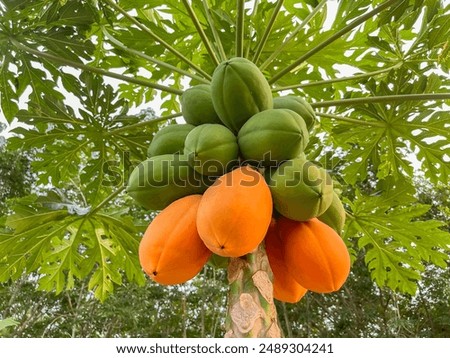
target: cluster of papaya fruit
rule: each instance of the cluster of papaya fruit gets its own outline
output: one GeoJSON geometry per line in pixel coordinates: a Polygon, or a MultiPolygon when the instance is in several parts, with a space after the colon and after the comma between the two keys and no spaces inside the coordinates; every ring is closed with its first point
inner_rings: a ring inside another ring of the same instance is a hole
{"type": "Polygon", "coordinates": [[[345,210],[333,187],[333,180],[325,170],[307,159],[304,152],[315,123],[314,110],[304,99],[295,96],[273,97],[270,86],[257,66],[245,58],[236,57],[221,63],[214,71],[210,85],[196,85],[185,91],[181,98],[182,111],[186,124],[172,124],[158,130],[148,148],[148,158],[137,166],[130,175],[127,191],[140,205],[150,210],[161,210],[146,230],[139,249],[139,258],[144,271],[154,280],[162,284],[178,284],[193,278],[207,262],[214,263],[248,254],[264,243],[274,278],[274,298],[287,302],[298,302],[308,290],[323,293],[336,291],[343,285],[350,271],[350,259],[347,248],[340,236],[345,222],[345,210]]]}

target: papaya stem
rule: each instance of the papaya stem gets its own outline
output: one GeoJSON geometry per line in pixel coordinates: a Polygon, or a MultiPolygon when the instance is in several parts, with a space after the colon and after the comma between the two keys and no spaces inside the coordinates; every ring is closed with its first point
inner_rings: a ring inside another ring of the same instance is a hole
{"type": "Polygon", "coordinates": [[[153,63],[161,67],[166,68],[172,71],[191,78],[205,84],[209,84],[211,82],[203,78],[177,67],[156,59],[146,54],[136,50],[130,48],[126,46],[112,35],[103,27],[102,29],[105,36],[112,44],[129,53],[136,56],[153,63]]]}
{"type": "Polygon", "coordinates": [[[214,20],[212,16],[206,0],[202,0],[207,20],[209,24],[211,30],[214,37],[214,40],[217,47],[219,53],[219,57],[221,61],[225,61],[227,58],[227,56],[224,50],[222,42],[219,34],[216,28],[214,20]]]}
{"type": "Polygon", "coordinates": [[[256,64],[267,41],[272,30],[277,17],[282,6],[284,2],[284,0],[278,0],[274,9],[272,15],[261,39],[259,42],[254,55],[253,58],[252,62],[256,64]]]}
{"type": "Polygon", "coordinates": [[[315,115],[319,117],[329,118],[338,120],[344,122],[361,125],[368,125],[378,127],[385,127],[382,123],[375,121],[367,121],[355,119],[348,117],[331,114],[327,113],[315,112],[315,115]]]}
{"type": "Polygon", "coordinates": [[[205,77],[206,79],[211,80],[211,76],[194,63],[187,58],[180,52],[152,31],[146,26],[140,22],[117,4],[111,0],[102,0],[118,11],[126,18],[139,28],[141,30],[147,34],[164,47],[170,52],[172,53],[188,65],[199,74],[205,77]]]}
{"type": "Polygon", "coordinates": [[[192,7],[188,2],[187,0],[182,0],[183,3],[195,27],[213,62],[216,67],[220,62],[206,34],[201,26],[200,22],[192,7]]]}
{"type": "Polygon", "coordinates": [[[387,0],[371,11],[361,16],[354,20],[349,24],[338,31],[337,31],[331,36],[317,45],[295,61],[293,63],[277,73],[269,80],[269,84],[272,84],[302,64],[308,59],[329,45],[349,32],[369,19],[373,17],[397,2],[406,0],[387,0]]]}
{"type": "Polygon", "coordinates": [[[354,220],[355,218],[352,214],[347,211],[345,211],[346,215],[346,217],[348,217],[350,219],[354,220]]]}
{"type": "Polygon", "coordinates": [[[281,53],[284,48],[306,25],[321,9],[325,5],[328,0],[322,0],[308,15],[294,30],[281,44],[278,48],[274,50],[270,56],[265,60],[263,64],[259,66],[262,71],[281,53]]]}
{"type": "Polygon", "coordinates": [[[228,267],[228,275],[229,287],[228,304],[226,322],[226,333],[225,337],[244,338],[270,338],[268,337],[278,338],[281,336],[281,332],[278,321],[273,295],[272,274],[263,243],[256,250],[243,257],[231,258],[228,267]]]}
{"type": "Polygon", "coordinates": [[[137,123],[110,130],[105,134],[105,135],[109,136],[117,134],[121,132],[127,131],[131,129],[134,129],[144,127],[150,125],[154,125],[152,124],[183,116],[182,115],[182,113],[174,113],[176,114],[172,114],[155,118],[137,123]]]}
{"type": "Polygon", "coordinates": [[[352,76],[337,78],[306,83],[300,83],[300,84],[281,87],[272,88],[272,92],[278,92],[287,90],[291,90],[300,88],[304,88],[324,85],[341,82],[350,81],[379,75],[401,67],[403,63],[399,61],[396,65],[375,71],[365,73],[357,74],[352,76]]]}
{"type": "Polygon", "coordinates": [[[178,89],[162,85],[149,81],[142,79],[132,77],[112,72],[99,68],[87,65],[86,64],[70,60],[31,48],[23,44],[12,38],[10,38],[11,43],[18,49],[44,59],[57,63],[90,72],[113,78],[127,82],[136,84],[170,93],[178,95],[182,95],[183,91],[178,89]]]}
{"type": "Polygon", "coordinates": [[[238,57],[242,57],[244,52],[243,53],[244,35],[244,25],[245,15],[244,17],[245,11],[245,1],[243,0],[237,0],[237,10],[236,31],[236,56],[238,57]]]}
{"type": "MultiPolygon", "coordinates": [[[[254,0],[253,3],[253,7],[252,11],[250,15],[251,20],[249,20],[249,22],[250,24],[252,20],[253,22],[256,15],[257,15],[259,3],[259,0],[254,0]]],[[[252,47],[251,45],[251,41],[249,41],[248,40],[248,45],[246,46],[245,57],[248,58],[249,58],[250,54],[250,51],[252,47]]],[[[252,39],[255,32],[254,26],[250,31],[252,31],[249,37],[250,40],[252,39]]]]}
{"type": "Polygon", "coordinates": [[[314,108],[323,108],[336,106],[337,107],[344,107],[353,105],[357,104],[378,103],[402,102],[409,101],[429,101],[446,100],[450,99],[450,93],[425,93],[423,94],[416,94],[394,95],[379,96],[369,97],[351,98],[336,100],[316,102],[310,104],[314,108]]]}

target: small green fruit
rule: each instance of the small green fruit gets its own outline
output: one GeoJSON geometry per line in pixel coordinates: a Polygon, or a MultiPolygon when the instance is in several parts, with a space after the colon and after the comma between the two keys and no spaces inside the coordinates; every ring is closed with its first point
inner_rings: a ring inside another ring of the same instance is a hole
{"type": "Polygon", "coordinates": [[[339,234],[341,234],[345,224],[346,214],[345,209],[339,197],[336,192],[333,192],[333,199],[331,204],[329,208],[322,214],[317,218],[335,230],[339,234]]]}
{"type": "Polygon", "coordinates": [[[255,64],[244,58],[240,57],[236,57],[221,63],[215,70],[212,77],[211,86],[212,99],[215,110],[224,124],[236,134],[244,123],[252,116],[257,113],[267,109],[273,108],[273,100],[270,86],[263,74],[255,64]]]}
{"type": "Polygon", "coordinates": [[[149,210],[162,210],[174,201],[185,196],[193,194],[200,194],[204,192],[210,183],[208,183],[207,179],[196,172],[188,165],[188,161],[186,156],[179,154],[166,154],[149,158],[138,165],[134,169],[130,175],[127,188],[128,194],[140,205],[149,210]]]}
{"type": "Polygon", "coordinates": [[[220,124],[221,122],[215,110],[213,105],[210,85],[202,84],[191,87],[184,92],[181,97],[181,105],[183,117],[187,123],[195,126],[207,123],[216,123],[220,124]]]}
{"type": "Polygon", "coordinates": [[[242,127],[238,134],[238,141],[240,150],[242,155],[245,160],[254,161],[270,167],[278,166],[283,161],[295,158],[303,152],[309,140],[309,135],[304,121],[298,114],[291,110],[287,109],[270,109],[258,113],[251,117],[242,127]]]}
{"type": "Polygon", "coordinates": [[[271,175],[269,185],[272,195],[275,208],[280,214],[290,219],[298,221],[305,221],[322,215],[328,208],[331,204],[333,199],[333,182],[326,170],[308,161],[299,158],[295,158],[284,163],[271,175]]]}
{"type": "Polygon", "coordinates": [[[149,158],[155,156],[166,154],[173,154],[177,153],[182,154],[184,147],[185,139],[187,135],[191,130],[195,128],[193,125],[187,124],[172,124],[167,126],[160,129],[154,136],[149,146],[147,151],[147,155],[149,158]]]}
{"type": "Polygon", "coordinates": [[[203,124],[193,129],[186,138],[185,142],[184,153],[187,157],[192,168],[200,174],[210,176],[220,176],[227,172],[237,162],[239,149],[236,137],[229,129],[222,125],[216,124],[203,124]]]}
{"type": "Polygon", "coordinates": [[[273,98],[273,108],[280,108],[291,109],[302,117],[305,122],[307,127],[310,132],[315,125],[316,117],[313,109],[311,106],[304,98],[296,96],[284,96],[280,97],[273,98]]]}

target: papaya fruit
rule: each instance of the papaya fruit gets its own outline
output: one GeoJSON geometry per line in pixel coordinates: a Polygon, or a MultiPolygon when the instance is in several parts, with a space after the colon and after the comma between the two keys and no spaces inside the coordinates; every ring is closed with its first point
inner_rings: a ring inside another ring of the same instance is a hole
{"type": "Polygon", "coordinates": [[[300,153],[304,151],[309,139],[309,134],[304,121],[301,116],[289,109],[268,109],[254,115],[243,125],[238,134],[238,142],[242,157],[250,162],[254,161],[265,166],[277,166],[283,161],[297,157],[300,153]]]}
{"type": "Polygon", "coordinates": [[[148,158],[159,155],[168,154],[183,153],[185,140],[187,135],[191,130],[195,128],[193,125],[187,124],[172,124],[167,126],[160,129],[154,136],[147,150],[147,154],[148,158]]]}
{"type": "Polygon", "coordinates": [[[239,257],[253,251],[263,241],[271,220],[273,206],[270,191],[261,174],[249,166],[244,166],[233,170],[219,177],[205,192],[200,203],[197,216],[197,227],[201,238],[209,249],[215,254],[226,257],[239,257]]]}
{"type": "Polygon", "coordinates": [[[331,204],[333,197],[333,182],[326,170],[309,161],[299,158],[295,158],[281,164],[277,169],[270,177],[269,185],[273,198],[275,209],[282,215],[293,220],[301,221],[305,221],[323,214],[331,204]]]}
{"type": "Polygon", "coordinates": [[[278,233],[275,220],[272,221],[264,240],[266,252],[273,275],[273,294],[274,298],[280,301],[290,303],[296,303],[300,301],[302,297],[306,294],[307,290],[296,281],[289,271],[285,263],[283,248],[281,238],[278,233]]]}
{"type": "Polygon", "coordinates": [[[209,184],[206,177],[202,176],[196,172],[189,166],[187,156],[180,154],[166,154],[149,158],[135,167],[129,177],[127,189],[128,194],[140,205],[149,210],[161,210],[177,199],[193,194],[200,194],[204,192],[209,184]]]}
{"type": "Polygon", "coordinates": [[[291,96],[285,96],[275,97],[273,100],[273,108],[277,108],[288,109],[292,110],[301,116],[305,122],[308,130],[311,131],[314,126],[316,121],[316,117],[313,109],[309,103],[303,98],[298,96],[294,96],[290,95],[291,96]]]}
{"type": "Polygon", "coordinates": [[[263,74],[255,64],[245,58],[235,57],[223,62],[217,66],[212,75],[211,90],[213,104],[216,112],[223,123],[236,134],[242,126],[250,117],[259,112],[273,107],[273,100],[270,86],[263,74]]]}
{"type": "Polygon", "coordinates": [[[299,284],[306,289],[318,293],[329,293],[339,290],[345,282],[350,272],[350,256],[345,244],[339,235],[331,228],[316,218],[302,222],[292,220],[282,217],[277,222],[277,227],[280,238],[281,236],[282,249],[284,253],[284,261],[290,273],[299,284]]]}
{"type": "Polygon", "coordinates": [[[143,236],[139,246],[139,259],[141,266],[146,274],[153,280],[164,285],[171,285],[184,283],[198,274],[210,257],[211,253],[206,247],[200,238],[197,230],[196,221],[198,207],[201,200],[201,195],[190,195],[177,200],[172,203],[159,213],[149,225],[143,236]]]}
{"type": "Polygon", "coordinates": [[[262,173],[265,180],[268,185],[270,183],[270,179],[272,175],[276,171],[277,167],[276,167],[266,166],[268,167],[264,167],[262,173]]]}
{"type": "Polygon", "coordinates": [[[219,176],[228,171],[231,167],[237,163],[239,150],[236,136],[225,126],[218,124],[204,124],[196,127],[188,134],[185,141],[184,152],[187,157],[192,168],[201,174],[211,176],[219,176]]]}
{"type": "Polygon", "coordinates": [[[318,219],[326,224],[335,230],[339,234],[341,234],[345,224],[346,214],[345,209],[337,193],[333,191],[333,199],[331,204],[327,210],[324,213],[317,217],[318,219]]]}
{"type": "Polygon", "coordinates": [[[195,126],[208,123],[216,123],[220,124],[222,123],[215,110],[213,105],[211,91],[211,86],[206,84],[199,84],[188,89],[182,94],[180,99],[182,112],[183,117],[187,123],[195,126]]]}

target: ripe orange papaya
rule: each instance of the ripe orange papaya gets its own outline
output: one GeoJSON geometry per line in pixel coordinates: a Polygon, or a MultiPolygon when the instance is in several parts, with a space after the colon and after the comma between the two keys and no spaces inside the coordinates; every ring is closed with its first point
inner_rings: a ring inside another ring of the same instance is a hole
{"type": "Polygon", "coordinates": [[[200,236],[204,243],[212,252],[224,257],[237,257],[242,256],[256,249],[263,240],[270,224],[273,206],[270,191],[261,174],[249,166],[244,166],[236,169],[218,178],[214,184],[207,189],[203,195],[198,211],[197,220],[197,225],[200,236]]]}
{"type": "Polygon", "coordinates": [[[139,257],[140,263],[144,271],[155,281],[164,285],[171,285],[184,283],[197,275],[211,256],[211,252],[206,247],[200,238],[197,229],[196,222],[198,206],[201,200],[201,195],[190,195],[175,201],[157,215],[150,224],[144,234],[139,247],[139,257]]]}
{"type": "Polygon", "coordinates": [[[273,292],[274,298],[282,302],[295,303],[301,300],[302,297],[306,294],[307,290],[298,283],[291,274],[286,266],[281,238],[278,233],[275,220],[273,220],[265,237],[265,247],[269,262],[273,275],[273,292]]]}
{"type": "Polygon", "coordinates": [[[316,218],[302,222],[292,220],[282,217],[277,222],[278,232],[281,238],[283,252],[285,263],[290,273],[299,284],[310,291],[320,293],[327,293],[339,290],[345,282],[350,272],[350,258],[349,253],[345,244],[339,235],[330,227],[316,218]]]}

